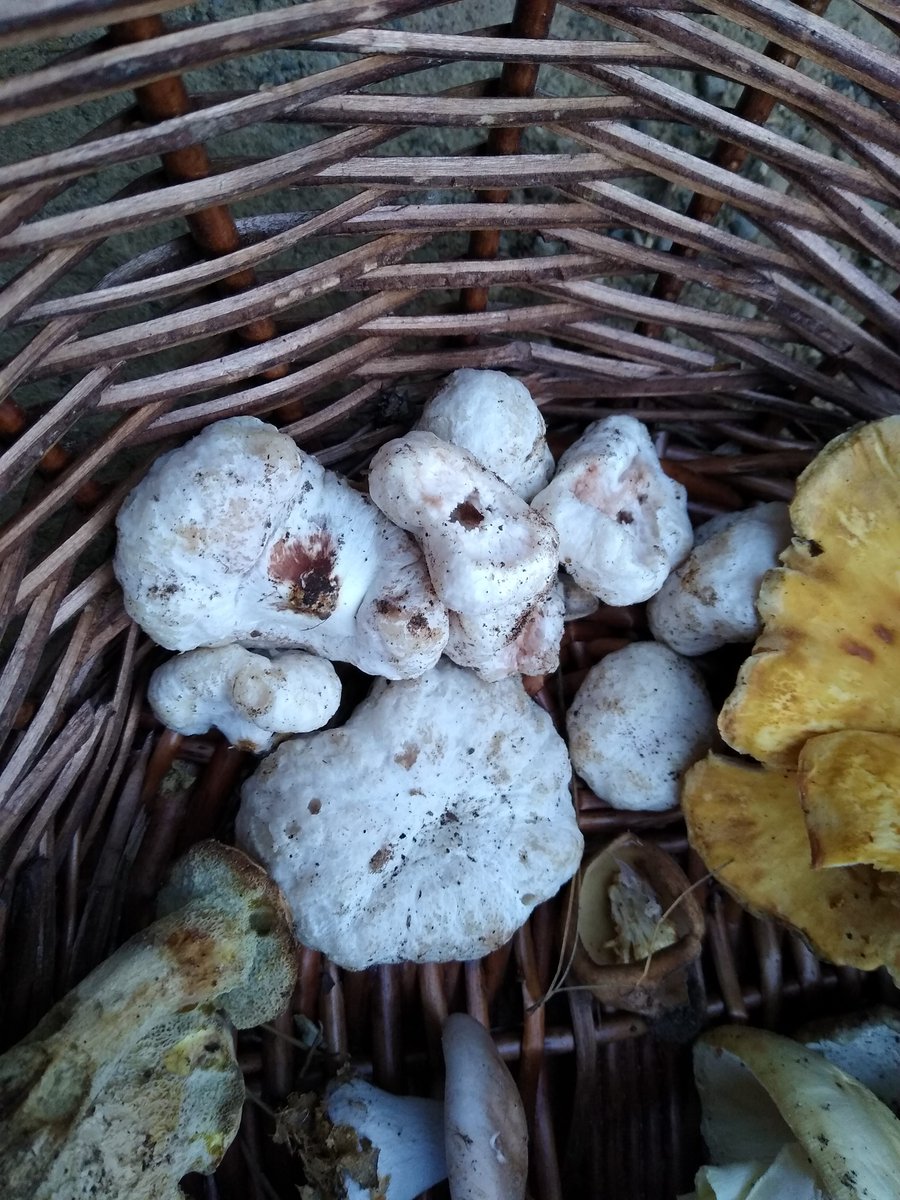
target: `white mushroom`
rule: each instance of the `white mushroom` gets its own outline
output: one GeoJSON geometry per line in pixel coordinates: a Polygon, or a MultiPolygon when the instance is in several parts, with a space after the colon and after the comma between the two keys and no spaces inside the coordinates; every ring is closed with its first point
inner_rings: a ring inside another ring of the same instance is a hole
{"type": "Polygon", "coordinates": [[[677,805],[680,774],[708,750],[716,737],[716,715],[697,667],[661,644],[643,641],[608,654],[588,672],[567,714],[570,755],[575,770],[597,795],[614,808],[642,811],[661,811],[677,805]]]}
{"type": "Polygon", "coordinates": [[[787,503],[772,502],[739,512],[717,516],[698,528],[692,553],[670,576],[648,605],[649,626],[654,637],[684,655],[700,655],[732,642],[753,641],[762,628],[755,604],[764,573],[778,566],[778,556],[791,540],[791,527],[787,503]]]}
{"type": "Polygon", "coordinates": [[[564,630],[564,604],[561,584],[555,582],[534,604],[524,618],[516,606],[495,613],[488,625],[463,620],[456,614],[450,614],[450,635],[445,655],[457,664],[475,669],[480,677],[490,682],[515,674],[536,675],[552,673],[559,666],[559,650],[564,630]],[[514,632],[513,640],[507,640],[507,631],[511,627],[514,632]]]}
{"type": "Polygon", "coordinates": [[[490,684],[445,661],[417,681],[378,682],[343,727],[288,740],[269,756],[245,785],[237,825],[239,839],[267,866],[286,892],[299,939],[348,969],[360,969],[376,963],[474,959],[502,945],[526,920],[534,906],[553,895],[578,867],[583,843],[569,795],[571,770],[565,746],[548,715],[529,699],[518,676],[490,684]]]}
{"type": "Polygon", "coordinates": [[[493,1039],[481,1024],[466,1014],[457,1013],[449,1016],[445,1022],[442,1035],[446,1073],[445,1096],[446,1121],[445,1148],[452,1200],[524,1200],[528,1162],[527,1147],[528,1135],[523,1103],[511,1075],[499,1055],[493,1039]]]}
{"type": "Polygon", "coordinates": [[[527,1129],[521,1097],[489,1034],[475,1019],[458,1012],[448,1017],[442,1030],[446,1078],[444,1102],[412,1096],[397,1096],[356,1078],[333,1081],[320,1104],[313,1095],[293,1095],[278,1117],[276,1140],[297,1149],[302,1159],[306,1176],[316,1194],[340,1200],[411,1200],[449,1176],[451,1200],[523,1200],[527,1170],[527,1129]]]}
{"type": "Polygon", "coordinates": [[[184,446],[157,460],[120,509],[115,567],[129,614],[163,647],[181,650],[236,642],[259,648],[304,648],[388,677],[411,677],[429,668],[438,659],[448,636],[447,613],[434,594],[422,556],[413,540],[386,520],[368,500],[296,447],[292,439],[254,418],[240,416],[212,425],[184,446]]]}
{"type": "Polygon", "coordinates": [[[323,727],[334,714],[340,704],[341,683],[330,661],[299,651],[276,652],[270,657],[234,645],[189,651],[170,659],[153,673],[148,688],[147,698],[157,718],[172,730],[187,735],[203,733],[216,726],[233,745],[259,752],[269,750],[276,735],[305,732],[323,727]]]}
{"type": "Polygon", "coordinates": [[[555,531],[501,480],[466,451],[442,441],[431,433],[415,431],[382,447],[371,462],[369,481],[371,498],[391,520],[414,535],[421,545],[436,593],[453,615],[454,633],[447,655],[493,678],[505,654],[512,663],[517,656],[508,650],[531,618],[536,605],[544,604],[557,570],[557,540],[555,531]]]}
{"type": "Polygon", "coordinates": [[[523,383],[501,372],[463,368],[448,376],[432,399],[426,403],[417,427],[468,451],[484,466],[495,473],[520,496],[529,501],[552,477],[554,463],[546,442],[546,426],[540,411],[523,383]]]}
{"type": "Polygon", "coordinates": [[[610,605],[621,606],[646,600],[660,588],[672,569],[685,558],[693,543],[685,489],[664,474],[645,425],[633,418],[619,415],[596,422],[561,456],[554,479],[533,499],[533,507],[554,525],[560,537],[560,562],[577,584],[610,605]]]}

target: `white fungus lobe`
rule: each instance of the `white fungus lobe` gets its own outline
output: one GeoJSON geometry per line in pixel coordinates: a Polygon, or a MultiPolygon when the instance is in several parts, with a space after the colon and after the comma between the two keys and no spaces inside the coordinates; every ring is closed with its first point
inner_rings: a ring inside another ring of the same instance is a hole
{"type": "Polygon", "coordinates": [[[588,672],[567,714],[570,757],[575,770],[597,796],[615,808],[639,811],[663,811],[678,804],[680,774],[710,748],[716,738],[716,715],[699,672],[692,663],[659,643],[642,641],[607,655],[588,672]]]}
{"type": "Polygon", "coordinates": [[[764,573],[778,566],[778,556],[791,540],[791,528],[788,505],[774,501],[741,512],[716,516],[697,529],[692,553],[669,577],[648,606],[648,618],[652,635],[679,653],[692,656],[715,650],[729,643],[753,641],[763,628],[755,606],[764,573]]]}
{"type": "Polygon", "coordinates": [[[693,543],[685,489],[664,474],[646,427],[633,417],[608,417],[589,426],[583,435],[561,456],[554,479],[533,499],[533,507],[553,524],[559,535],[561,564],[577,584],[609,605],[622,606],[647,600],[660,588],[672,569],[685,558],[693,543]]]}
{"type": "Polygon", "coordinates": [[[417,427],[469,452],[484,466],[495,473],[518,495],[529,501],[552,477],[554,463],[546,442],[546,426],[540,411],[523,383],[501,372],[464,368],[449,374],[431,400],[426,403],[417,427]]]}
{"type": "Polygon", "coordinates": [[[148,700],[157,718],[175,732],[188,735],[204,733],[214,727],[220,730],[232,745],[259,752],[269,750],[276,735],[305,732],[323,727],[334,714],[340,703],[341,685],[333,666],[326,660],[301,651],[272,652],[271,657],[233,645],[189,651],[170,659],[153,673],[148,688],[148,700]]]}
{"type": "Polygon", "coordinates": [[[451,612],[451,636],[446,655],[492,679],[524,669],[520,661],[541,659],[555,669],[562,626],[561,603],[552,593],[557,571],[557,536],[551,525],[535,512],[496,475],[481,465],[471,454],[426,432],[415,431],[382,447],[373,458],[369,478],[371,498],[393,522],[412,533],[421,546],[436,593],[451,612]],[[526,645],[518,643],[527,626],[526,645]]]}

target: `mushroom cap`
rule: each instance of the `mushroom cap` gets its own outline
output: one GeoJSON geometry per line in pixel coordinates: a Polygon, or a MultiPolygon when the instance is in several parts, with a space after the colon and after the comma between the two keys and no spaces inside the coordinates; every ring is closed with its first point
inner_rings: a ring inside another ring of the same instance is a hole
{"type": "Polygon", "coordinates": [[[764,574],[777,566],[778,556],[791,539],[788,506],[781,502],[768,502],[740,512],[716,516],[697,529],[692,553],[669,577],[648,605],[647,613],[652,636],[682,655],[699,655],[731,643],[753,640],[762,628],[755,604],[764,574]]]}
{"type": "Polygon", "coordinates": [[[689,661],[659,643],[641,641],[607,655],[588,672],[567,713],[570,756],[575,770],[599,797],[615,808],[639,811],[662,811],[677,805],[680,774],[712,746],[716,735],[716,715],[698,669],[689,661]]]}
{"type": "Polygon", "coordinates": [[[411,538],[388,522],[364,496],[297,448],[290,438],[255,418],[241,417],[215,423],[182,447],[158,459],[124,503],[117,517],[118,539],[114,567],[123,591],[126,610],[161,646],[179,650],[237,642],[260,648],[301,648],[353,663],[363,670],[392,677],[414,676],[435,663],[448,637],[447,613],[434,594],[421,553],[411,538]]]}
{"type": "Polygon", "coordinates": [[[503,1062],[489,1033],[478,1021],[464,1013],[454,1013],[446,1018],[442,1034],[446,1074],[445,1095],[445,1148],[452,1200],[521,1200],[525,1195],[528,1165],[528,1135],[523,1103],[509,1070],[503,1062]]]}
{"type": "Polygon", "coordinates": [[[812,865],[817,868],[867,863],[886,871],[900,871],[900,826],[898,822],[898,798],[900,794],[900,735],[855,731],[842,731],[811,738],[801,750],[798,765],[798,787],[812,855],[812,865]]]}
{"type": "Polygon", "coordinates": [[[546,424],[526,385],[502,372],[464,368],[449,374],[431,400],[426,403],[416,428],[436,434],[442,440],[467,450],[484,466],[495,473],[522,498],[529,500],[551,479],[554,463],[546,442],[546,424]]]}
{"type": "Polygon", "coordinates": [[[687,491],[664,473],[645,425],[633,418],[619,415],[596,422],[562,455],[551,483],[533,498],[533,508],[544,515],[559,532],[560,562],[577,584],[610,605],[622,606],[646,600],[658,591],[673,568],[687,556],[694,538],[687,510],[687,491]]]}
{"type": "Polygon", "coordinates": [[[681,799],[690,842],[714,876],[751,912],[780,920],[800,932],[818,956],[837,964],[869,970],[885,965],[895,977],[900,975],[900,927],[896,918],[900,896],[900,875],[859,866],[815,870],[811,867],[806,828],[798,797],[796,773],[787,768],[761,768],[711,754],[686,772],[681,799]]]}
{"type": "Polygon", "coordinates": [[[267,865],[292,906],[298,938],[348,969],[404,960],[439,961],[476,958],[503,944],[526,920],[534,906],[555,893],[577,868],[583,844],[569,794],[571,769],[565,747],[547,714],[529,699],[519,677],[490,684],[445,661],[417,681],[378,682],[342,728],[306,735],[280,745],[245,785],[237,825],[239,840],[267,865]]]}
{"type": "Polygon", "coordinates": [[[781,557],[782,566],[765,577],[759,596],[759,611],[765,625],[720,715],[720,731],[728,745],[769,765],[793,765],[804,742],[812,735],[850,728],[889,733],[900,731],[900,693],[894,684],[900,670],[900,623],[897,618],[898,593],[897,560],[900,549],[900,415],[858,427],[828,444],[799,478],[790,514],[795,536],[781,557]]]}
{"type": "MultiPolygon", "coordinates": [[[[241,983],[214,998],[237,1028],[248,1028],[275,1017],[287,1006],[297,975],[297,948],[292,935],[290,915],[283,896],[265,871],[240,850],[211,840],[196,844],[174,866],[156,901],[161,919],[189,906],[221,911],[223,931],[238,919],[242,942],[218,949],[222,958],[241,956],[241,983]]],[[[188,937],[183,948],[172,943],[172,953],[182,953],[188,970],[192,962],[188,937]]],[[[215,929],[215,917],[210,917],[209,928],[215,929]]],[[[202,968],[202,955],[197,955],[198,966],[202,968]]]]}
{"type": "Polygon", "coordinates": [[[268,751],[276,734],[307,732],[325,725],[338,708],[341,695],[341,683],[330,661],[301,651],[277,652],[268,657],[236,645],[190,650],[169,660],[152,674],[146,697],[157,718],[174,731],[188,735],[204,733],[215,725],[234,746],[253,751],[268,751]]]}
{"type": "Polygon", "coordinates": [[[543,594],[557,574],[557,539],[554,529],[496,475],[481,465],[470,452],[448,444],[429,432],[413,431],[404,437],[387,443],[373,456],[369,477],[370,495],[379,508],[400,527],[410,531],[419,540],[436,593],[451,611],[472,617],[517,604],[523,612],[543,594]]]}
{"type": "Polygon", "coordinates": [[[869,1089],[896,1114],[900,1113],[900,1011],[885,1005],[880,1005],[869,1010],[844,1015],[837,1018],[824,1018],[808,1023],[794,1033],[796,1039],[825,1056],[828,1060],[869,1089]]]}

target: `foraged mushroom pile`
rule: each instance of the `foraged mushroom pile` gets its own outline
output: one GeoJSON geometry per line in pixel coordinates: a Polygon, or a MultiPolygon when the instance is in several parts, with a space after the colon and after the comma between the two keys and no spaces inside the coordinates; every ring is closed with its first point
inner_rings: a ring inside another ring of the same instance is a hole
{"type": "Polygon", "coordinates": [[[798,930],[820,956],[837,964],[869,969],[884,965],[900,980],[900,694],[896,683],[900,659],[900,520],[900,417],[890,417],[855,429],[831,442],[800,477],[790,512],[794,535],[777,568],[766,576],[758,601],[764,627],[719,718],[723,739],[734,749],[757,760],[757,765],[713,753],[686,774],[682,798],[690,839],[712,872],[751,911],[777,918],[798,930]]]}

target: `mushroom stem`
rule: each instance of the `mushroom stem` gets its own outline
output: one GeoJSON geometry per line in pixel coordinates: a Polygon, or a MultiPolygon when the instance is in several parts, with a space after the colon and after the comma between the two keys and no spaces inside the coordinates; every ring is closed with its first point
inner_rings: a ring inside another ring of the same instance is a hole
{"type": "Polygon", "coordinates": [[[444,1105],[440,1102],[419,1097],[395,1096],[357,1078],[334,1087],[326,1099],[326,1113],[335,1125],[347,1126],[354,1130],[361,1144],[365,1138],[377,1152],[377,1186],[373,1188],[359,1183],[345,1172],[344,1178],[347,1200],[368,1200],[377,1196],[389,1200],[412,1200],[448,1176],[444,1148],[444,1105]]]}

